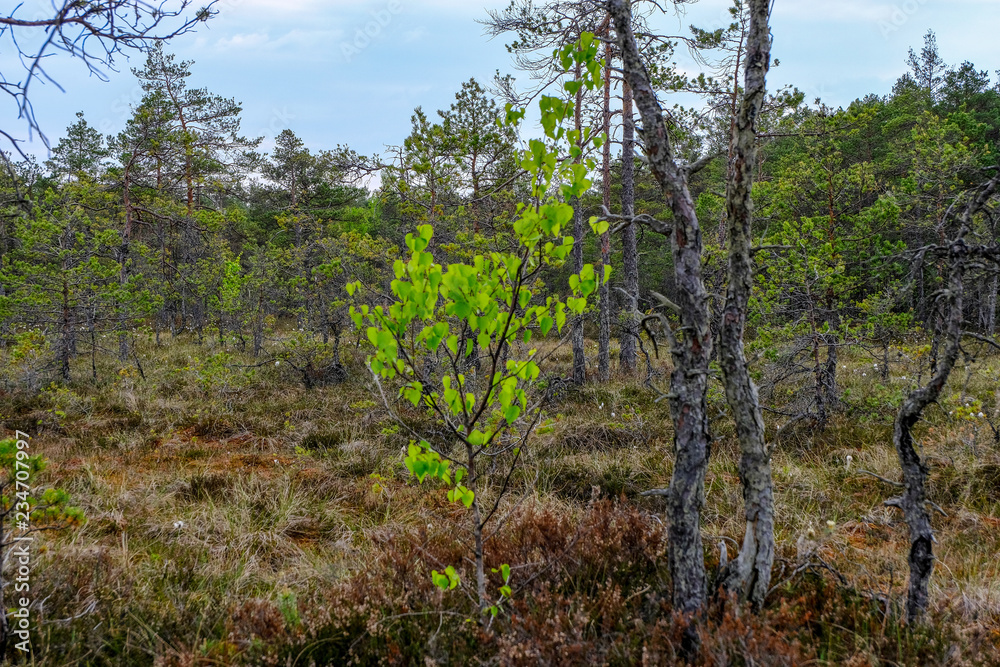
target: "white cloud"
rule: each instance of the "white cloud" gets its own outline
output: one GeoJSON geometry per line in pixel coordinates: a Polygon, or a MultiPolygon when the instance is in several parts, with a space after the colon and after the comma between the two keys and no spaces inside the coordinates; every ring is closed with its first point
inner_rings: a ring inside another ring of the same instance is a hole
{"type": "Polygon", "coordinates": [[[403,38],[404,43],[410,43],[419,41],[426,37],[429,33],[425,27],[422,26],[405,32],[404,31],[403,38]]]}
{"type": "Polygon", "coordinates": [[[268,42],[269,38],[267,33],[261,32],[247,34],[239,33],[219,39],[216,43],[217,49],[230,49],[253,48],[259,47],[268,42]]]}
{"type": "Polygon", "coordinates": [[[344,37],[344,31],[340,29],[310,30],[295,29],[288,32],[276,39],[268,42],[267,48],[271,50],[278,49],[286,46],[290,46],[296,49],[312,49],[316,47],[328,47],[344,37]]]}

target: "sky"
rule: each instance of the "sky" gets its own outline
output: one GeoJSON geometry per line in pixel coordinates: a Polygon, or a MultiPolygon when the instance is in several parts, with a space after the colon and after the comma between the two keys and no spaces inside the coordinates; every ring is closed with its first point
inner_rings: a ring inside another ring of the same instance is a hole
{"type": "MultiPolygon", "coordinates": [[[[487,8],[502,9],[509,0],[219,0],[217,17],[167,46],[180,59],[194,61],[190,84],[242,102],[244,135],[264,137],[265,150],[282,129],[291,128],[315,151],[345,144],[363,154],[375,154],[403,141],[409,131],[413,108],[421,106],[428,112],[448,108],[464,80],[474,77],[487,84],[497,70],[515,73],[503,37],[489,40],[477,20],[485,19],[487,8]]],[[[927,29],[936,31],[940,55],[951,66],[967,60],[997,76],[1000,54],[993,32],[1000,23],[1000,0],[776,0],[772,17],[773,55],[781,63],[769,73],[769,88],[791,83],[804,91],[809,102],[818,97],[835,108],[870,93],[886,94],[906,68],[907,49],[920,50],[927,29]]],[[[140,53],[115,62],[119,72],[107,71],[107,82],[90,75],[80,63],[59,53],[48,61],[48,71],[61,87],[34,84],[32,95],[38,121],[54,145],[80,110],[91,124],[106,134],[117,133],[142,95],[130,68],[141,68],[144,58],[140,53]]],[[[700,0],[678,15],[661,16],[657,23],[665,33],[686,34],[691,23],[709,29],[728,24],[727,0],[700,0]]],[[[12,135],[27,138],[27,129],[13,105],[4,100],[2,128],[12,135]]],[[[8,38],[0,39],[0,71],[9,79],[21,75],[8,38]]],[[[27,0],[17,16],[43,15],[55,0],[27,0]]],[[[44,158],[47,150],[37,137],[22,148],[44,158]]],[[[680,66],[694,70],[695,64],[682,53],[680,66]]],[[[39,36],[23,34],[26,45],[39,36]]]]}

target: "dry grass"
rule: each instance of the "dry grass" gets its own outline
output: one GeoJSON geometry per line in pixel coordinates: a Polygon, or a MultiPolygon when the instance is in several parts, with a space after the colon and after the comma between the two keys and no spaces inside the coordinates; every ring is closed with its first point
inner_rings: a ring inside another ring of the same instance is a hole
{"type": "MultiPolygon", "coordinates": [[[[548,407],[549,428],[535,437],[500,515],[507,519],[488,546],[489,563],[514,566],[515,600],[487,632],[467,622],[471,602],[458,590],[444,595],[430,585],[429,571],[451,564],[468,571],[464,512],[447,502],[444,489],[420,487],[408,478],[399,450],[408,442],[370,392],[357,359],[345,384],[305,391],[281,367],[217,368],[205,363],[216,350],[180,341],[143,350],[145,378],[103,359],[100,381],[0,398],[5,427],[33,433],[33,448],[51,459],[45,481],[68,489],[89,519],[75,532],[45,535],[33,572],[36,665],[338,664],[351,658],[360,663],[425,664],[671,664],[678,659],[680,627],[669,611],[660,500],[638,497],[641,491],[668,485],[672,458],[668,408],[637,380],[622,377],[570,391],[548,407]]],[[[768,418],[769,435],[778,441],[774,456],[780,559],[768,608],[759,620],[726,604],[708,613],[698,664],[988,664],[1000,654],[1000,453],[985,418],[959,419],[947,412],[972,401],[1000,425],[996,378],[1000,377],[1000,357],[982,357],[969,374],[957,373],[940,408],[931,410],[917,433],[931,470],[930,495],[948,516],[935,516],[939,560],[932,581],[933,608],[928,626],[912,630],[901,626],[898,613],[905,593],[907,534],[899,514],[881,504],[895,490],[860,469],[894,480],[899,474],[890,438],[894,404],[919,371],[918,362],[901,357],[883,386],[863,358],[845,354],[839,383],[848,392],[843,409],[822,434],[799,430],[777,439],[779,421],[768,418]],[[825,562],[846,578],[843,586],[825,569],[783,579],[808,559],[825,562]]],[[[736,446],[718,387],[711,396],[715,436],[708,478],[704,528],[709,563],[718,559],[717,542],[742,537],[736,446]]],[[[554,375],[569,369],[567,349],[553,354],[554,375]]],[[[653,360],[665,383],[666,362],[653,360]]],[[[231,364],[254,364],[234,354],[231,364]]]]}

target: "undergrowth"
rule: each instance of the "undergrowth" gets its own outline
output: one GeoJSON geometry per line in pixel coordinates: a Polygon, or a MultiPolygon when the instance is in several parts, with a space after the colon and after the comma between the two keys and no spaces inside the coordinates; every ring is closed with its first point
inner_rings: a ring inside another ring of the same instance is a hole
{"type": "MultiPolygon", "coordinates": [[[[76,530],[41,536],[32,572],[33,665],[325,665],[329,664],[660,665],[680,663],[685,620],[669,604],[662,501],[639,494],[669,484],[672,434],[667,408],[638,376],[572,388],[552,400],[486,548],[488,570],[509,563],[513,593],[492,623],[477,624],[475,603],[462,587],[442,593],[429,574],[455,564],[465,582],[472,576],[463,516],[446,498],[446,489],[419,489],[401,462],[408,439],[371,390],[360,353],[346,354],[346,381],[307,389],[289,368],[184,340],[141,348],[142,371],[101,358],[97,382],[81,381],[0,395],[3,426],[32,434],[32,450],[50,458],[45,477],[70,492],[89,520],[76,530]]],[[[768,436],[777,443],[773,459],[780,555],[764,611],[755,615],[732,600],[718,600],[695,622],[701,641],[687,660],[696,665],[1000,665],[1000,446],[989,423],[1000,424],[995,384],[1000,358],[986,358],[946,390],[947,399],[918,428],[932,499],[947,516],[935,515],[938,563],[932,579],[932,608],[925,624],[908,628],[900,618],[906,583],[906,527],[897,511],[881,505],[894,490],[875,477],[899,478],[890,434],[895,404],[918,370],[900,362],[886,380],[869,373],[870,361],[844,352],[839,378],[845,403],[822,433],[799,427],[781,434],[782,416],[768,413],[768,436]]],[[[742,537],[738,452],[723,400],[711,400],[714,436],[703,525],[709,569],[717,567],[720,541],[733,553],[742,537]]],[[[654,388],[669,372],[665,362],[654,360],[654,388]]],[[[395,406],[409,426],[427,417],[395,406]]],[[[556,373],[568,374],[568,356],[555,353],[556,373]]],[[[493,572],[490,587],[504,583],[493,572]]]]}

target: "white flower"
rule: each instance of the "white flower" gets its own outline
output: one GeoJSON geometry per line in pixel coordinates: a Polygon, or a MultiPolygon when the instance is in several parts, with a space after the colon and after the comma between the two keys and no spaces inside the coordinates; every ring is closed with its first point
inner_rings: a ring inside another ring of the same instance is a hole
{"type": "Polygon", "coordinates": [[[832,529],[836,526],[836,522],[832,520],[828,520],[826,523],[828,528],[832,529]]]}
{"type": "Polygon", "coordinates": [[[847,455],[846,458],[846,468],[849,469],[853,460],[853,458],[851,455],[847,455]]]}
{"type": "Polygon", "coordinates": [[[611,415],[612,419],[613,418],[616,416],[614,412],[612,412],[611,415]]]}
{"type": "Polygon", "coordinates": [[[862,375],[863,377],[867,377],[865,376],[868,374],[864,373],[862,375]]]}
{"type": "Polygon", "coordinates": [[[977,416],[980,418],[984,418],[985,416],[983,412],[979,412],[977,416]]]}
{"type": "Polygon", "coordinates": [[[183,528],[185,524],[184,523],[184,522],[180,520],[173,522],[173,527],[175,530],[179,530],[183,528]]]}
{"type": "Polygon", "coordinates": [[[280,361],[275,361],[275,366],[279,366],[280,365],[280,361]]]}
{"type": "Polygon", "coordinates": [[[280,464],[279,460],[278,459],[274,459],[274,463],[276,464],[280,464]]]}
{"type": "Polygon", "coordinates": [[[901,379],[905,381],[907,378],[906,376],[902,376],[902,378],[901,379]]]}

